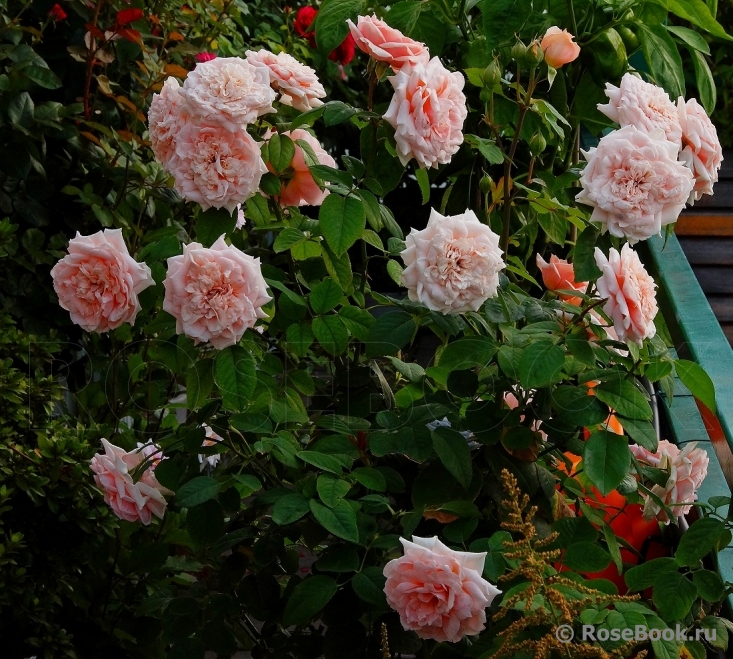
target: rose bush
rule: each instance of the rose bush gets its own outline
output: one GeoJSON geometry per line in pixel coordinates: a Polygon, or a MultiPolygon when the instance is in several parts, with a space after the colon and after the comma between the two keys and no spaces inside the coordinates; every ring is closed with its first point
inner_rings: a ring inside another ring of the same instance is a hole
{"type": "Polygon", "coordinates": [[[646,384],[671,392],[675,374],[706,402],[712,385],[670,350],[656,310],[655,285],[632,245],[671,228],[685,204],[711,189],[720,164],[720,148],[707,116],[707,62],[701,53],[688,90],[678,49],[700,47],[699,29],[723,37],[711,13],[633,4],[622,7],[509,1],[368,3],[336,0],[296,7],[256,0],[246,3],[141,6],[71,3],[50,15],[11,1],[4,30],[1,134],[17,155],[2,168],[0,263],[6,282],[2,302],[26,329],[61,333],[54,403],[4,430],[0,492],[2,606],[24,623],[1,628],[16,656],[198,657],[247,650],[255,657],[504,656],[628,656],[642,648],[663,655],[664,646],[556,644],[555,625],[626,618],[651,627],[716,625],[727,586],[699,561],[725,538],[726,516],[707,503],[691,537],[705,537],[699,557],[682,540],[673,563],[630,565],[646,555],[639,538],[606,514],[607,500],[663,522],[667,546],[678,517],[695,504],[707,457],[694,446],[675,453],[657,441],[646,384]],[[72,518],[84,534],[79,556],[51,562],[62,585],[44,573],[38,548],[45,538],[26,513],[30,502],[59,525],[72,518]],[[653,597],[633,602],[597,576],[606,569],[635,592],[654,586],[653,597]],[[638,33],[635,71],[627,58],[624,28],[638,33]],[[580,165],[579,136],[601,139],[580,165]],[[52,481],[75,493],[42,503],[52,481]]]}

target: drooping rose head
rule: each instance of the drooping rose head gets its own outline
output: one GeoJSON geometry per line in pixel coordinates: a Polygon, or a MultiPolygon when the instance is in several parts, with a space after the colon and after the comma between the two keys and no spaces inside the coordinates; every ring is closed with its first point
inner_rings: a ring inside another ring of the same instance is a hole
{"type": "Polygon", "coordinates": [[[332,167],[336,167],[335,161],[323,148],[317,139],[305,129],[298,128],[290,132],[282,133],[295,141],[295,153],[290,165],[292,172],[292,178],[282,184],[279,201],[282,206],[301,206],[305,205],[320,206],[328,194],[328,190],[322,190],[314,180],[306,163],[301,146],[297,144],[297,140],[301,140],[309,144],[320,164],[332,167]]]}
{"type": "Polygon", "coordinates": [[[399,613],[403,629],[414,631],[419,637],[444,642],[457,642],[465,636],[478,634],[485,628],[486,616],[485,610],[500,591],[482,577],[486,553],[459,552],[450,549],[437,538],[421,538],[413,536],[413,542],[400,538],[405,556],[389,561],[383,571],[387,579],[384,590],[389,605],[399,613]]]}
{"type": "Polygon", "coordinates": [[[159,94],[154,94],[148,113],[148,127],[152,150],[156,158],[166,168],[175,150],[175,138],[190,117],[185,107],[185,100],[180,92],[180,86],[177,80],[171,76],[165,81],[159,94]]]}
{"type": "Polygon", "coordinates": [[[94,456],[90,465],[96,483],[103,490],[105,501],[119,518],[131,522],[141,521],[146,526],[151,523],[153,514],[162,520],[167,505],[164,495],[171,493],[157,482],[152,468],[148,468],[140,475],[139,480],[134,481],[131,473],[146,459],[142,451],[127,452],[103,439],[101,439],[105,452],[94,456]]]}
{"type": "Polygon", "coordinates": [[[325,90],[320,82],[314,69],[303,64],[287,53],[282,52],[276,55],[264,49],[259,51],[247,51],[247,61],[257,65],[263,65],[268,68],[270,76],[270,82],[274,90],[280,93],[280,102],[304,112],[323,104],[320,99],[326,96],[325,90]]]}
{"type": "Polygon", "coordinates": [[[184,254],[168,258],[168,272],[164,282],[165,294],[163,309],[176,318],[176,331],[193,339],[195,343],[208,342],[220,350],[237,343],[247,329],[253,327],[257,320],[266,316],[262,308],[271,298],[267,293],[259,261],[233,246],[227,245],[222,235],[209,249],[196,242],[184,246],[184,254]]]}
{"type": "Polygon", "coordinates": [[[631,243],[648,238],[660,232],[662,227],[676,221],[688,198],[694,184],[690,170],[677,160],[678,147],[665,139],[661,132],[648,134],[632,125],[628,125],[603,137],[597,147],[584,152],[587,164],[580,179],[583,190],[576,196],[576,200],[593,207],[592,221],[601,222],[613,236],[628,238],[631,243]]]}
{"type": "Polygon", "coordinates": [[[376,60],[388,63],[396,72],[405,64],[427,64],[430,58],[428,50],[425,45],[406,36],[398,30],[389,26],[386,22],[374,16],[359,16],[356,25],[350,20],[347,21],[356,46],[376,60]]]}
{"type": "MultiPolygon", "coordinates": [[[[675,516],[686,515],[691,509],[693,504],[697,499],[697,492],[707,474],[709,458],[705,450],[696,448],[696,442],[689,442],[682,450],[665,440],[661,440],[657,452],[652,453],[641,447],[630,445],[631,451],[640,462],[669,471],[669,476],[665,485],[654,484],[650,491],[669,508],[675,516]]],[[[643,514],[645,519],[650,520],[655,518],[667,525],[671,521],[666,511],[650,496],[642,494],[645,499],[643,514]]]]}
{"type": "Polygon", "coordinates": [[[261,177],[268,170],[261,156],[259,144],[243,129],[236,132],[230,131],[217,122],[191,118],[176,136],[174,153],[168,163],[168,168],[173,175],[175,188],[184,199],[199,203],[204,211],[210,208],[226,208],[230,213],[258,191],[261,177]]]}
{"type": "Polygon", "coordinates": [[[597,105],[600,111],[622,127],[631,125],[644,132],[651,133],[656,130],[662,130],[666,138],[676,146],[675,158],[680,147],[681,131],[677,109],[664,89],[653,84],[645,82],[635,75],[627,73],[623,76],[619,88],[606,82],[606,93],[610,103],[597,105]]]}
{"type": "Polygon", "coordinates": [[[653,337],[656,332],[654,320],[658,311],[656,300],[656,285],[653,279],[646,271],[637,254],[628,244],[624,244],[620,252],[611,247],[608,259],[599,248],[595,248],[595,260],[602,273],[597,282],[597,286],[600,296],[607,299],[603,308],[605,313],[612,319],[615,331],[620,341],[632,341],[641,347],[644,339],[653,337]]]}
{"type": "Polygon", "coordinates": [[[187,77],[181,91],[187,102],[189,112],[205,120],[218,122],[231,131],[242,132],[242,127],[255,121],[261,115],[275,111],[272,105],[276,95],[270,86],[270,76],[268,68],[260,63],[256,65],[244,59],[236,57],[218,57],[212,60],[197,64],[187,77]]]}
{"type": "Polygon", "coordinates": [[[702,106],[693,98],[685,102],[680,96],[677,106],[679,120],[682,132],[682,150],[679,157],[693,173],[695,181],[693,190],[688,200],[690,204],[700,199],[703,194],[713,195],[713,185],[718,179],[718,174],[723,160],[721,143],[718,138],[716,129],[702,106]]]}
{"type": "Polygon", "coordinates": [[[89,236],[82,236],[78,233],[69,243],[68,254],[55,265],[51,271],[54,289],[58,296],[60,306],[70,312],[71,320],[85,330],[92,332],[106,332],[114,329],[126,322],[134,324],[136,316],[141,309],[137,294],[155,283],[148,266],[143,263],[138,263],[130,256],[120,229],[106,229],[89,236]]]}
{"type": "Polygon", "coordinates": [[[412,229],[406,240],[406,248],[401,254],[406,267],[402,274],[402,282],[408,289],[409,300],[420,302],[430,309],[444,314],[477,311],[488,298],[496,296],[499,283],[499,271],[505,267],[499,245],[499,236],[488,227],[480,222],[472,210],[467,210],[464,214],[444,217],[433,209],[427,227],[421,231],[412,229]]]}
{"type": "Polygon", "coordinates": [[[556,26],[552,26],[546,32],[541,42],[541,47],[544,53],[544,58],[548,65],[557,69],[577,59],[580,53],[580,47],[574,42],[574,36],[566,30],[561,30],[556,26]]]}
{"type": "Polygon", "coordinates": [[[297,12],[293,27],[300,36],[307,39],[311,48],[316,48],[315,37],[315,32],[310,28],[318,12],[313,6],[303,6],[297,12]]]}
{"type": "MultiPolygon", "coordinates": [[[[543,282],[548,290],[552,291],[563,290],[576,290],[584,293],[587,288],[588,282],[576,282],[574,272],[573,264],[552,254],[549,263],[545,261],[539,253],[536,256],[536,262],[542,276],[543,282]]],[[[563,296],[574,301],[580,299],[574,296],[563,296]]]]}
{"type": "Polygon", "coordinates": [[[461,72],[449,72],[435,56],[425,65],[419,63],[415,65],[406,64],[389,80],[394,89],[394,95],[384,118],[394,129],[398,157],[404,166],[414,157],[420,167],[429,168],[448,163],[463,142],[462,128],[467,115],[466,98],[462,91],[465,81],[461,72]]]}

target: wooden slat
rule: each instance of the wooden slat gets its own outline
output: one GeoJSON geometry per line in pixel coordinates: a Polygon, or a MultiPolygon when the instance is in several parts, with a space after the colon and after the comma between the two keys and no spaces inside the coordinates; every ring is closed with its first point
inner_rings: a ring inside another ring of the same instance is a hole
{"type": "Polygon", "coordinates": [[[733,238],[729,238],[717,236],[683,236],[679,238],[680,244],[688,260],[693,266],[698,265],[718,265],[733,266],[733,238]]]}
{"type": "Polygon", "coordinates": [[[705,209],[718,209],[720,208],[729,209],[733,207],[733,180],[727,179],[720,179],[714,185],[714,195],[702,195],[701,199],[697,200],[694,205],[694,210],[705,209]]]}
{"type": "Polygon", "coordinates": [[[733,323],[733,296],[708,296],[708,301],[716,317],[724,328],[726,323],[733,323]]]}
{"type": "Polygon", "coordinates": [[[719,267],[715,266],[691,266],[703,291],[707,294],[733,294],[733,267],[729,267],[723,266],[719,267]]]}
{"type": "Polygon", "coordinates": [[[708,214],[697,212],[691,212],[687,213],[683,213],[679,218],[675,226],[675,233],[679,236],[733,236],[733,214],[728,213],[714,214],[708,214]]]}

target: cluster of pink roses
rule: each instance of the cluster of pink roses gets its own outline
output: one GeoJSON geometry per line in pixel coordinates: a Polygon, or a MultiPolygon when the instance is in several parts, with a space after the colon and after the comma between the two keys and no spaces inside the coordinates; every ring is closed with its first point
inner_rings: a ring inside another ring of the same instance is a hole
{"type": "MultiPolygon", "coordinates": [[[[216,58],[200,62],[189,75],[182,86],[172,77],[166,80],[160,93],[154,95],[148,114],[150,140],[156,159],[173,175],[175,188],[184,199],[199,203],[203,209],[224,207],[231,212],[258,191],[261,178],[268,170],[261,156],[260,145],[247,130],[259,117],[275,111],[273,104],[276,100],[303,112],[321,105],[325,91],[314,70],[285,53],[275,54],[265,50],[247,52],[247,57],[216,58]]],[[[282,205],[298,205],[319,203],[323,196],[321,190],[314,192],[312,177],[303,183],[302,148],[297,145],[292,167],[296,174],[283,186],[282,205]]],[[[301,130],[293,139],[304,139],[314,150],[320,162],[331,166],[335,163],[307,131],[301,130]]]]}
{"type": "Polygon", "coordinates": [[[466,81],[461,73],[448,71],[436,56],[431,59],[426,45],[406,36],[375,16],[358,16],[357,24],[347,21],[357,47],[378,61],[389,65],[396,74],[388,78],[395,92],[384,118],[394,128],[397,154],[403,165],[415,158],[420,168],[429,168],[448,163],[463,142],[462,128],[467,115],[466,98],[462,91],[466,81]]]}
{"type": "Polygon", "coordinates": [[[702,107],[693,99],[686,101],[681,96],[675,105],[663,89],[627,73],[617,88],[608,82],[606,92],[610,102],[597,107],[622,127],[602,138],[598,146],[584,153],[588,163],[580,180],[583,190],[575,197],[579,201],[593,207],[592,220],[602,223],[614,236],[627,238],[632,243],[646,239],[660,232],[662,227],[675,222],[686,203],[692,204],[704,194],[712,194],[722,161],[722,151],[715,128],[702,107]]]}

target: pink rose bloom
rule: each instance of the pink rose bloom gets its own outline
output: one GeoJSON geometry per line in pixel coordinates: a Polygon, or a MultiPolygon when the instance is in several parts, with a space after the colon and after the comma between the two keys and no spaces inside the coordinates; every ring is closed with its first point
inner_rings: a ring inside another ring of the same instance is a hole
{"type": "Polygon", "coordinates": [[[355,25],[351,20],[347,20],[351,33],[358,48],[376,60],[388,63],[396,72],[405,64],[415,65],[420,64],[427,65],[430,58],[428,50],[424,44],[408,37],[375,16],[359,16],[355,25]]]}
{"type": "Polygon", "coordinates": [[[204,52],[198,53],[194,56],[196,61],[199,63],[203,63],[216,59],[217,55],[215,53],[206,51],[204,52]]]}
{"type": "Polygon", "coordinates": [[[269,69],[270,83],[274,90],[280,93],[280,102],[303,112],[310,110],[323,104],[320,99],[326,96],[325,90],[318,78],[315,70],[303,64],[289,54],[282,52],[276,55],[264,49],[257,52],[253,51],[247,51],[247,61],[258,66],[265,66],[269,69]]]}
{"type": "Polygon", "coordinates": [[[180,92],[180,86],[177,80],[172,76],[167,78],[159,94],[154,94],[148,113],[148,128],[153,152],[157,160],[166,168],[175,150],[175,138],[189,118],[188,113],[185,108],[185,100],[180,92]]]}
{"type": "Polygon", "coordinates": [[[660,87],[644,81],[630,73],[626,73],[621,80],[620,88],[606,82],[606,92],[610,103],[597,105],[600,111],[622,127],[631,125],[644,132],[650,133],[661,128],[667,139],[673,143],[677,149],[675,158],[680,147],[681,129],[677,109],[665,91],[660,87]]]}
{"type": "MultiPolygon", "coordinates": [[[[709,458],[705,451],[696,447],[696,442],[689,442],[682,450],[665,440],[661,440],[656,454],[632,444],[630,448],[637,460],[658,468],[669,470],[669,478],[664,486],[655,484],[651,487],[651,492],[656,496],[678,517],[688,514],[697,498],[697,492],[707,474],[709,458]]],[[[648,520],[656,518],[667,525],[671,521],[666,511],[650,497],[643,494],[645,501],[643,516],[648,520]]]]}
{"type": "Polygon", "coordinates": [[[257,193],[262,175],[268,171],[261,155],[260,146],[244,129],[232,133],[215,121],[197,120],[188,120],[177,136],[174,153],[167,165],[174,178],[175,188],[184,199],[199,203],[204,211],[210,208],[225,208],[231,213],[240,204],[257,193]]]}
{"type": "Polygon", "coordinates": [[[644,339],[653,337],[656,332],[654,319],[658,311],[656,300],[656,285],[652,277],[646,272],[637,254],[628,244],[624,244],[620,252],[611,247],[608,259],[599,248],[595,248],[595,260],[602,273],[597,282],[597,286],[600,296],[607,299],[603,308],[605,313],[612,319],[615,331],[620,341],[632,341],[641,347],[644,339]]]}
{"type": "Polygon", "coordinates": [[[688,201],[691,205],[695,201],[700,199],[703,194],[713,195],[713,185],[718,179],[718,175],[723,159],[721,145],[718,138],[716,129],[702,106],[694,99],[689,99],[686,104],[681,96],[677,106],[682,134],[682,150],[678,158],[693,172],[695,181],[693,190],[688,201]]]}
{"type": "Polygon", "coordinates": [[[106,453],[95,455],[91,461],[91,468],[94,473],[95,482],[103,490],[105,501],[119,518],[131,522],[141,521],[146,526],[151,523],[153,514],[162,520],[167,505],[164,495],[171,493],[158,482],[151,468],[147,468],[136,483],[130,474],[146,459],[142,451],[127,452],[103,439],[102,444],[106,453]]]}
{"type": "Polygon", "coordinates": [[[548,29],[543,38],[540,45],[544,53],[544,58],[548,65],[556,69],[577,59],[580,53],[580,48],[574,41],[574,36],[566,30],[560,30],[558,26],[553,26],[548,29]]]}
{"type": "Polygon", "coordinates": [[[485,628],[486,616],[485,610],[500,591],[482,577],[486,553],[459,552],[446,547],[437,537],[421,538],[413,536],[413,542],[400,538],[405,556],[389,561],[383,570],[387,580],[384,590],[389,605],[398,612],[404,629],[414,631],[420,638],[433,639],[439,642],[457,642],[465,636],[478,634],[485,628]]]}
{"type": "Polygon", "coordinates": [[[594,207],[590,220],[600,222],[616,237],[626,237],[632,244],[658,234],[663,226],[676,221],[692,190],[694,182],[690,169],[677,161],[678,147],[664,138],[661,132],[649,134],[629,124],[603,137],[597,147],[583,152],[587,163],[580,180],[583,190],[575,197],[578,202],[594,207]]]}
{"type": "Polygon", "coordinates": [[[317,139],[305,129],[298,128],[291,132],[285,132],[281,134],[288,136],[295,142],[295,153],[290,166],[293,170],[292,178],[282,184],[281,193],[279,199],[280,206],[301,206],[305,205],[320,206],[325,198],[329,194],[328,190],[322,190],[315,181],[306,163],[301,146],[297,144],[297,140],[301,140],[307,143],[312,149],[319,163],[335,168],[336,164],[334,159],[325,151],[317,139]]]}
{"type": "Polygon", "coordinates": [[[235,228],[239,229],[243,229],[246,223],[245,215],[240,203],[236,205],[237,211],[237,218],[235,228]]]}
{"type": "Polygon", "coordinates": [[[449,72],[436,56],[426,64],[405,65],[393,76],[388,78],[394,89],[394,95],[384,118],[395,130],[395,137],[398,157],[404,166],[412,159],[416,159],[420,167],[427,168],[450,162],[452,155],[456,153],[463,141],[462,127],[467,115],[466,98],[462,91],[465,81],[461,72],[449,72]]]}
{"type": "MultiPolygon", "coordinates": [[[[542,276],[543,282],[548,290],[552,291],[563,290],[575,290],[583,293],[587,288],[588,282],[582,282],[576,283],[575,278],[573,264],[563,259],[559,259],[555,254],[551,255],[549,263],[544,260],[539,253],[536,256],[536,262],[542,276]]],[[[578,300],[579,298],[572,296],[562,296],[571,300],[578,300]]]]}
{"type": "Polygon", "coordinates": [[[188,75],[181,91],[187,102],[190,112],[206,120],[219,122],[230,131],[242,132],[242,127],[255,121],[261,115],[275,111],[272,105],[276,95],[270,86],[270,74],[268,68],[261,64],[254,64],[244,59],[236,57],[218,58],[198,64],[188,75]]]}
{"type": "Polygon", "coordinates": [[[147,264],[136,262],[130,255],[120,229],[105,229],[89,236],[82,236],[78,233],[69,243],[68,254],[55,265],[51,271],[54,289],[58,296],[60,306],[70,312],[71,320],[85,330],[91,332],[106,332],[114,329],[126,322],[134,325],[136,315],[141,309],[137,294],[155,283],[147,264]]]}
{"type": "Polygon", "coordinates": [[[406,240],[406,248],[401,254],[406,267],[402,274],[403,285],[407,286],[409,299],[420,302],[430,309],[445,314],[452,314],[478,310],[487,299],[496,295],[499,284],[499,271],[505,267],[499,245],[499,236],[488,227],[480,222],[472,210],[467,210],[464,214],[444,217],[433,209],[426,228],[421,231],[412,229],[406,240]]]}
{"type": "Polygon", "coordinates": [[[176,318],[176,331],[193,339],[195,343],[208,342],[220,350],[237,343],[247,329],[253,327],[257,320],[266,316],[261,307],[271,300],[266,290],[266,284],[260,269],[260,261],[227,244],[222,235],[209,249],[196,242],[184,246],[184,254],[168,258],[168,272],[164,282],[165,294],[163,309],[176,318]]]}

